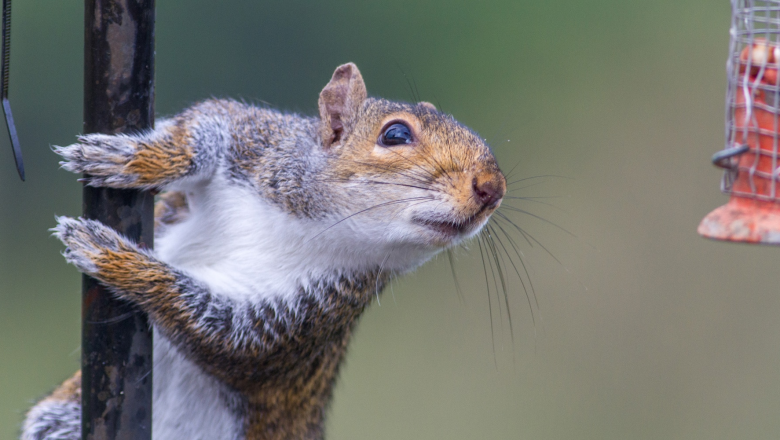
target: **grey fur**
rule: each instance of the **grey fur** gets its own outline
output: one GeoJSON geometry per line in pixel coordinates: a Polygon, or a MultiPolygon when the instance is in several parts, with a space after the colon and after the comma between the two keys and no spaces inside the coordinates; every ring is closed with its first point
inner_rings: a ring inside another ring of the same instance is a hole
{"type": "Polygon", "coordinates": [[[28,414],[24,423],[21,440],[77,440],[81,438],[81,408],[80,403],[67,401],[52,401],[44,401],[35,406],[28,414]]]}

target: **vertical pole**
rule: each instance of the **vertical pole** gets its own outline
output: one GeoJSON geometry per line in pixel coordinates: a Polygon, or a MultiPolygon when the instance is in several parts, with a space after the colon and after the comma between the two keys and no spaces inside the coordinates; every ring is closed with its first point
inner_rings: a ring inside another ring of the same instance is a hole
{"type": "MultiPolygon", "coordinates": [[[[82,314],[82,440],[151,440],[152,406],[152,334],[147,318],[135,307],[113,298],[110,292],[90,277],[84,276],[82,314]]],[[[85,0],[84,132],[114,134],[153,128],[154,78],[154,33],[155,7],[154,0],[85,0]]],[[[153,246],[153,194],[141,191],[85,187],[83,194],[83,217],[100,220],[146,248],[153,246]]]]}

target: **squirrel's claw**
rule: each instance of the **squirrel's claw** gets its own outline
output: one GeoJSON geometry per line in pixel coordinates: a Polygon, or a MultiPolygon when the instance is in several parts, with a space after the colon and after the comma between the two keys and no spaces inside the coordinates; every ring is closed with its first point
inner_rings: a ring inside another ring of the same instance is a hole
{"type": "Polygon", "coordinates": [[[114,136],[99,134],[91,134],[78,137],[79,142],[66,146],[53,146],[52,150],[64,159],[60,163],[61,168],[74,173],[84,173],[90,175],[82,180],[91,186],[100,186],[120,188],[129,186],[137,180],[137,176],[127,173],[126,166],[132,159],[135,152],[134,143],[123,136],[114,136]]]}
{"type": "Polygon", "coordinates": [[[107,252],[114,251],[136,250],[136,246],[112,229],[97,221],[78,218],[72,218],[61,216],[56,218],[58,225],[51,229],[53,235],[66,245],[63,255],[69,263],[73,264],[82,272],[97,277],[100,269],[100,263],[106,259],[107,252]]]}

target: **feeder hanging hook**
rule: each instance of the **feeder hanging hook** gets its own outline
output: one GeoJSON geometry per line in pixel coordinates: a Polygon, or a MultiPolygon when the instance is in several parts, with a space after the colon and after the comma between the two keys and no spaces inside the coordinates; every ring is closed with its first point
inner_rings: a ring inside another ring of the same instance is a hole
{"type": "Polygon", "coordinates": [[[10,63],[11,12],[11,0],[3,0],[2,15],[2,51],[1,64],[2,87],[1,94],[3,110],[15,160],[17,170],[22,181],[25,181],[25,171],[19,141],[8,98],[10,63]]]}

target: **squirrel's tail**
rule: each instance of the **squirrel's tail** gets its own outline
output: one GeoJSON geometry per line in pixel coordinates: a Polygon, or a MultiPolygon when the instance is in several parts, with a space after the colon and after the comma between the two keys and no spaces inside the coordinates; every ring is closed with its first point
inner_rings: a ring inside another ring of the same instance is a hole
{"type": "Polygon", "coordinates": [[[28,411],[22,429],[21,440],[79,440],[81,436],[81,373],[80,371],[64,382],[50,395],[39,402],[28,411]]]}

